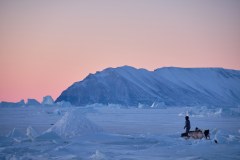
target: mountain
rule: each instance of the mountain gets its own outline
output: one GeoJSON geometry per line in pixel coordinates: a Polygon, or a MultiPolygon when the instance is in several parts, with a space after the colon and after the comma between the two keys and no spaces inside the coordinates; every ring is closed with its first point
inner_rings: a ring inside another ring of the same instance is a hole
{"type": "Polygon", "coordinates": [[[138,69],[128,66],[122,66],[124,67],[112,68],[108,68],[100,72],[88,75],[83,81],[76,82],[64,91],[61,94],[56,100],[56,102],[65,101],[71,102],[71,104],[81,106],[94,103],[111,104],[118,104],[130,106],[136,106],[140,104],[151,105],[154,103],[159,103],[168,106],[191,106],[195,105],[218,106],[235,106],[240,104],[240,71],[220,68],[186,68],[166,67],[157,69],[153,71],[149,71],[145,69],[138,69]]]}

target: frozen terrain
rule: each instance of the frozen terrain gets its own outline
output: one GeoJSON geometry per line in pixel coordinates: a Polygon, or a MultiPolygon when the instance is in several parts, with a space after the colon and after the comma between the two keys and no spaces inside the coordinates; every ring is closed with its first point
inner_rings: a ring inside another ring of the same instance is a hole
{"type": "Polygon", "coordinates": [[[64,160],[68,159],[99,160],[162,160],[160,159],[168,160],[177,159],[181,160],[220,159],[240,159],[240,107],[230,108],[226,109],[222,108],[192,107],[150,108],[146,109],[142,108],[129,108],[113,105],[105,106],[97,104],[83,107],[65,107],[60,103],[57,105],[48,105],[14,106],[0,107],[0,159],[12,160],[21,159],[37,159],[54,159],[64,160]],[[179,136],[183,131],[185,113],[189,114],[192,128],[210,129],[211,135],[211,140],[197,140],[191,139],[185,140],[179,136]],[[214,143],[216,139],[218,143],[214,143]]]}
{"type": "Polygon", "coordinates": [[[65,90],[61,94],[57,99],[56,102],[67,101],[74,105],[81,106],[98,103],[105,104],[121,104],[127,106],[136,106],[140,103],[146,105],[150,105],[154,102],[167,106],[194,106],[198,105],[203,106],[219,106],[226,107],[240,105],[240,71],[220,68],[186,68],[168,67],[156,69],[155,71],[149,71],[145,69],[138,69],[128,66],[122,66],[124,67],[108,68],[94,74],[91,74],[81,81],[76,82],[65,90]]]}

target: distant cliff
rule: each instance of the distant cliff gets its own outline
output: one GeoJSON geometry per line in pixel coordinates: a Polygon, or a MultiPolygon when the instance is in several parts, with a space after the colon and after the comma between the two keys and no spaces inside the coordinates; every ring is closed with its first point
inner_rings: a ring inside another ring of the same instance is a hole
{"type": "Polygon", "coordinates": [[[220,68],[184,68],[168,67],[156,69],[155,71],[150,71],[143,69],[138,69],[128,66],[122,66],[124,67],[113,68],[109,68],[97,73],[88,75],[83,81],[76,82],[64,91],[61,94],[56,100],[56,102],[63,101],[68,101],[72,104],[81,106],[94,103],[111,104],[118,104],[130,106],[136,106],[139,104],[151,105],[155,102],[163,104],[167,106],[191,106],[195,105],[220,106],[235,106],[240,104],[240,71],[220,68]]]}

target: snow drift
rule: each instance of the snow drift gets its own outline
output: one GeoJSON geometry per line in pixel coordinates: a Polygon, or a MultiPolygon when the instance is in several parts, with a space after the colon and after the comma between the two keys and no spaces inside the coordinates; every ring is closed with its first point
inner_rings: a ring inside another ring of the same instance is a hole
{"type": "Polygon", "coordinates": [[[65,114],[60,120],[56,122],[56,124],[46,131],[49,132],[54,132],[63,137],[73,137],[79,135],[92,134],[100,132],[101,130],[99,127],[85,117],[83,113],[77,109],[76,110],[72,110],[65,113],[65,114]]]}

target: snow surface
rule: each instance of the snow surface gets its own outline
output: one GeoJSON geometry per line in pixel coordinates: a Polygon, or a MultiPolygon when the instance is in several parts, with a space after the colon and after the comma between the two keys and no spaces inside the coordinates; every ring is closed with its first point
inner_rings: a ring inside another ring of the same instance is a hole
{"type": "Polygon", "coordinates": [[[231,108],[225,109],[216,107],[210,108],[204,106],[188,107],[154,108],[128,108],[118,105],[110,105],[106,106],[99,104],[90,105],[83,107],[64,107],[55,104],[50,106],[42,105],[23,107],[0,107],[0,159],[18,159],[31,159],[36,160],[49,159],[66,160],[70,159],[103,160],[121,160],[125,159],[138,160],[144,160],[148,159],[155,160],[176,160],[217,159],[226,159],[235,160],[240,159],[240,107],[231,108]],[[201,129],[210,129],[211,140],[202,139],[198,140],[181,138],[180,135],[183,131],[184,121],[184,116],[189,113],[192,128],[197,127],[201,129]],[[217,145],[214,140],[218,141],[217,145]]]}

